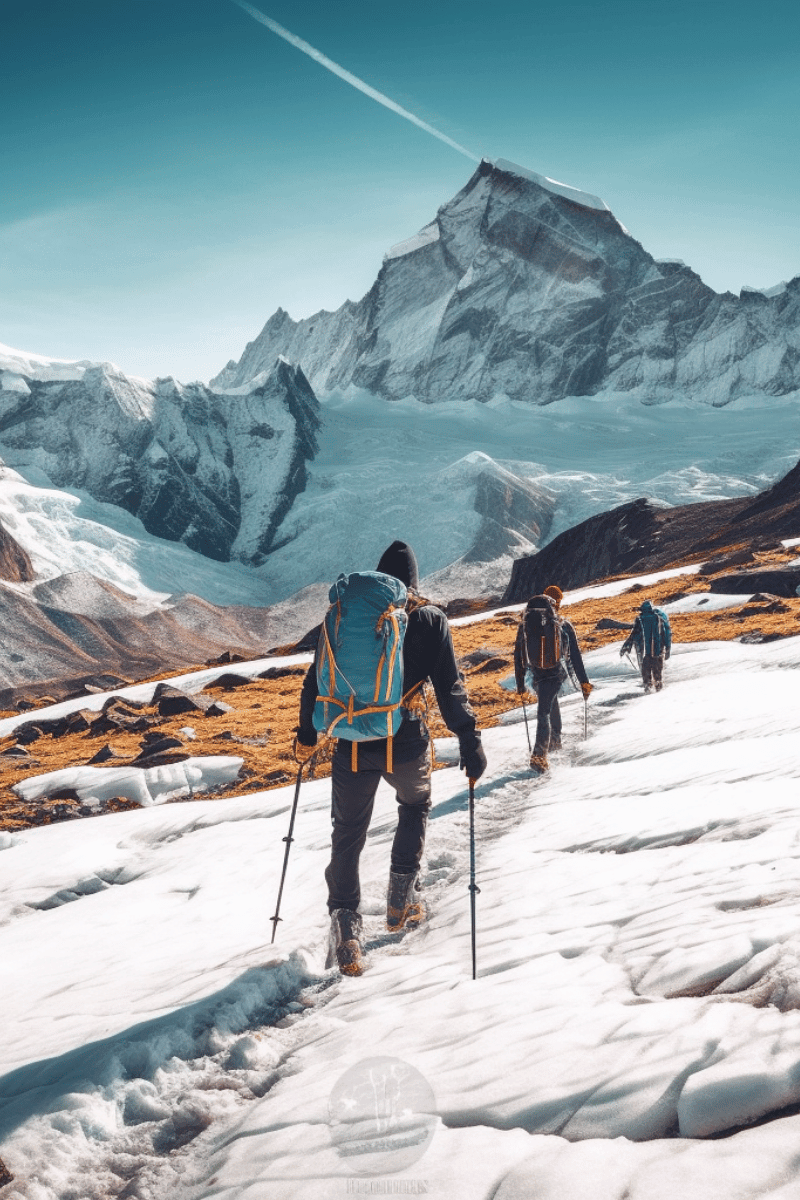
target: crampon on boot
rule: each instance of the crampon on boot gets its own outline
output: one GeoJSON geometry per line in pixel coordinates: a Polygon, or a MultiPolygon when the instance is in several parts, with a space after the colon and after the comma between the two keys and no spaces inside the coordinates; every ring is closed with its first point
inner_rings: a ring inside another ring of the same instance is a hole
{"type": "Polygon", "coordinates": [[[387,909],[386,924],[389,931],[396,931],[418,925],[426,916],[425,906],[418,893],[418,873],[402,874],[390,872],[387,894],[387,909]]]}
{"type": "Polygon", "coordinates": [[[338,965],[340,972],[345,975],[356,976],[361,975],[363,970],[362,917],[358,912],[348,909],[335,909],[330,913],[331,919],[328,957],[326,963],[326,968],[338,965]]]}
{"type": "Polygon", "coordinates": [[[531,755],[530,762],[530,768],[534,774],[543,774],[547,772],[549,768],[547,758],[543,755],[535,753],[531,755]]]}

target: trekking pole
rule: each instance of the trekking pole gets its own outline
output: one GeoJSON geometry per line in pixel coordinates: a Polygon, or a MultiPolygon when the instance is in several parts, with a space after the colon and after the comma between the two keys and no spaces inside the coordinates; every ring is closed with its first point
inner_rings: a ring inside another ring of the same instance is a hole
{"type": "Polygon", "coordinates": [[[470,833],[470,882],[469,886],[470,896],[471,922],[472,979],[476,980],[476,905],[475,898],[480,889],[475,882],[475,846],[474,823],[474,790],[475,780],[469,778],[469,811],[470,833]]]}
{"type": "Polygon", "coordinates": [[[525,704],[524,697],[521,696],[522,706],[525,724],[527,740],[529,749],[529,753],[532,753],[532,748],[529,729],[526,705],[525,704]]]}
{"type": "Polygon", "coordinates": [[[282,895],[287,868],[291,843],[294,840],[292,836],[299,797],[303,768],[305,764],[301,763],[298,770],[294,798],[291,812],[289,828],[287,836],[282,839],[286,844],[283,866],[276,906],[276,914],[271,918],[273,925],[271,944],[274,942],[277,924],[281,919],[279,915],[282,895]]]}
{"type": "Polygon", "coordinates": [[[588,739],[588,696],[584,696],[584,740],[588,739]]]}

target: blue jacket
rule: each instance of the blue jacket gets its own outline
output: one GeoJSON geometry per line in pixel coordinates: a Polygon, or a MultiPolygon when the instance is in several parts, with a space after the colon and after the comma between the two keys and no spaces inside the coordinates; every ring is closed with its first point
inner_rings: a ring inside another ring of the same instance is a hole
{"type": "Polygon", "coordinates": [[[645,601],[641,606],[640,613],[636,618],[632,631],[623,644],[622,651],[624,653],[630,650],[632,646],[636,647],[639,657],[669,657],[671,650],[671,631],[668,615],[662,610],[654,607],[650,601],[645,601]]]}

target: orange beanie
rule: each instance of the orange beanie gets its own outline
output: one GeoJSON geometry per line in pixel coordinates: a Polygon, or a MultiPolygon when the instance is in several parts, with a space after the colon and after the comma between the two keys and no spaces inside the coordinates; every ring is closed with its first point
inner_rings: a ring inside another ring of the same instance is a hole
{"type": "Polygon", "coordinates": [[[560,607],[563,597],[563,592],[557,585],[551,585],[544,589],[544,594],[550,597],[554,601],[556,608],[560,607]]]}

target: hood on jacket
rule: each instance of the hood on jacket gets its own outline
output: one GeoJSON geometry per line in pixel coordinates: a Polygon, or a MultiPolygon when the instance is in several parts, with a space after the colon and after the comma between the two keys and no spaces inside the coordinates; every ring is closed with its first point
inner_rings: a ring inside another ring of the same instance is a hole
{"type": "Polygon", "coordinates": [[[640,612],[644,613],[653,612],[653,606],[650,600],[645,600],[640,607],[640,612]]]}
{"type": "Polygon", "coordinates": [[[399,580],[409,588],[418,590],[419,578],[417,560],[411,547],[403,541],[395,540],[383,553],[377,565],[377,571],[391,576],[399,580]]]}

